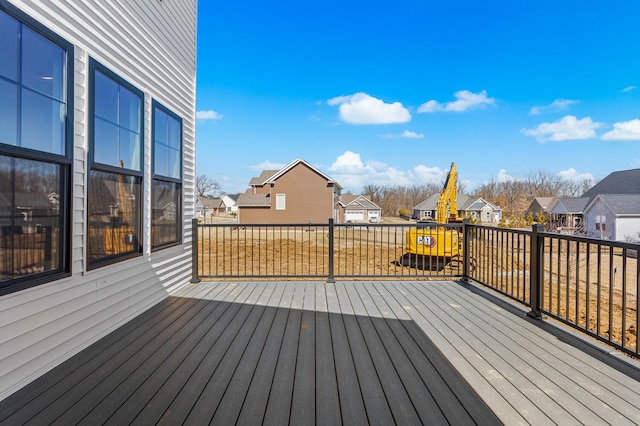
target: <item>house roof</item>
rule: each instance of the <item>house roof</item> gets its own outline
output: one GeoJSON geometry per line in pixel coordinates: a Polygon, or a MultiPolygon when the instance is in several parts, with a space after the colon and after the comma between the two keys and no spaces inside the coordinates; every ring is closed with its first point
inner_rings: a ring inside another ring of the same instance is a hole
{"type": "Polygon", "coordinates": [[[370,210],[380,210],[381,208],[376,204],[369,200],[369,199],[362,195],[344,194],[346,195],[341,196],[341,201],[345,206],[347,208],[358,208],[370,210]]]}
{"type": "Polygon", "coordinates": [[[260,194],[244,193],[240,194],[236,203],[238,207],[270,207],[270,197],[268,197],[268,194],[260,194]]]}
{"type": "Polygon", "coordinates": [[[603,179],[582,195],[582,197],[587,197],[590,203],[597,195],[604,194],[623,194],[632,195],[630,194],[640,195],[640,168],[613,172],[603,179]]]}
{"type": "Polygon", "coordinates": [[[224,204],[222,200],[217,198],[210,198],[203,196],[199,196],[198,194],[197,198],[204,207],[215,208],[225,208],[224,204]]]}
{"type": "MultiPolygon", "coordinates": [[[[485,205],[489,205],[492,209],[498,211],[503,209],[479,197],[471,197],[465,194],[457,194],[457,207],[458,211],[468,211],[481,210],[485,205]]],[[[438,192],[430,196],[424,201],[416,206],[413,210],[430,211],[437,210],[437,205],[440,195],[438,192]]]]}
{"type": "Polygon", "coordinates": [[[596,206],[598,200],[601,200],[615,215],[640,215],[640,194],[627,195],[625,194],[620,195],[610,194],[600,194],[594,199],[586,209],[590,210],[596,206]]]}
{"type": "Polygon", "coordinates": [[[540,207],[544,210],[550,210],[554,206],[557,199],[558,198],[552,197],[535,197],[533,201],[531,203],[528,210],[533,206],[533,204],[537,202],[540,207]]]}
{"type": "Polygon", "coordinates": [[[589,198],[585,197],[559,197],[557,201],[552,210],[551,213],[560,214],[580,214],[584,212],[585,208],[589,202],[589,198]]]}
{"type": "Polygon", "coordinates": [[[303,164],[325,179],[330,183],[334,184],[337,188],[342,189],[340,185],[330,177],[319,170],[307,162],[299,158],[298,158],[280,170],[266,170],[261,173],[260,176],[252,178],[249,183],[250,186],[263,186],[273,182],[299,164],[303,164]]]}

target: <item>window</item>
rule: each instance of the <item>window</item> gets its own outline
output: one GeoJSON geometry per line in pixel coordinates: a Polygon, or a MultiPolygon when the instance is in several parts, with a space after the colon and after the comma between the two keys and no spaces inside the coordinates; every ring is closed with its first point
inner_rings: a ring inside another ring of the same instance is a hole
{"type": "Polygon", "coordinates": [[[153,249],[175,244],[181,242],[181,229],[182,171],[182,122],[180,118],[158,103],[153,101],[153,159],[151,244],[153,249]]]}
{"type": "Polygon", "coordinates": [[[89,67],[89,148],[88,213],[87,254],[90,269],[139,255],[141,251],[142,169],[143,147],[143,93],[94,60],[90,58],[89,67]]]}
{"type": "Polygon", "coordinates": [[[595,229],[599,231],[606,231],[606,216],[602,215],[598,215],[596,216],[595,217],[595,229]]]}
{"type": "Polygon", "coordinates": [[[73,46],[10,5],[3,2],[0,6],[0,41],[2,57],[0,64],[0,295],[9,293],[63,277],[69,274],[69,231],[71,147],[71,123],[66,111],[72,111],[73,46]]]}
{"type": "Polygon", "coordinates": [[[276,210],[285,210],[286,206],[286,194],[276,194],[276,210]]]}

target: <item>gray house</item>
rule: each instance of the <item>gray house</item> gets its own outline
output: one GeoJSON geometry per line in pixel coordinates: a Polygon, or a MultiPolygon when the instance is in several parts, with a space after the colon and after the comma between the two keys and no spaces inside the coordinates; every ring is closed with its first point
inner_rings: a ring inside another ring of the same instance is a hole
{"type": "Polygon", "coordinates": [[[625,194],[621,195],[616,195],[605,194],[601,195],[597,195],[594,199],[587,207],[585,211],[585,231],[588,236],[604,239],[609,239],[621,241],[640,241],[640,194],[629,195],[625,194]]]}
{"type": "MultiPolygon", "coordinates": [[[[499,207],[479,197],[473,197],[463,194],[458,194],[457,199],[457,208],[459,217],[468,217],[484,223],[499,223],[502,217],[502,209],[499,207]]],[[[437,205],[440,195],[439,193],[435,193],[413,208],[413,218],[420,220],[435,220],[437,205]]]]}

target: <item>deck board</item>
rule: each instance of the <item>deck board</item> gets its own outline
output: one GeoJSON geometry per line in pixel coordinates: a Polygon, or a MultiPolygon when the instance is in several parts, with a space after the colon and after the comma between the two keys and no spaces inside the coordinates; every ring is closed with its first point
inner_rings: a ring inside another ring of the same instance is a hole
{"type": "Polygon", "coordinates": [[[640,362],[625,360],[550,323],[527,319],[523,310],[473,286],[454,282],[263,282],[203,283],[189,285],[0,403],[0,424],[168,424],[425,424],[579,424],[584,423],[637,424],[640,418],[640,362]]]}

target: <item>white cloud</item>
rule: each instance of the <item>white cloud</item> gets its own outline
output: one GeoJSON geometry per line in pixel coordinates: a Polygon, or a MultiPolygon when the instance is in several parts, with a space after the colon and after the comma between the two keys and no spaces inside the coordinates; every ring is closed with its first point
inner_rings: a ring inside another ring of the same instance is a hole
{"type": "Polygon", "coordinates": [[[529,113],[531,115],[537,115],[544,111],[561,111],[566,110],[570,107],[568,106],[579,103],[579,100],[559,99],[555,99],[550,105],[544,106],[536,106],[531,109],[529,113]]]}
{"type": "Polygon", "coordinates": [[[382,138],[390,139],[399,138],[420,139],[424,139],[424,134],[420,133],[413,132],[406,129],[403,133],[399,134],[384,134],[379,136],[382,138]]]}
{"type": "Polygon", "coordinates": [[[640,140],[640,119],[634,119],[629,121],[623,122],[619,122],[614,124],[614,129],[602,135],[601,138],[603,140],[614,141],[625,141],[640,140]]]}
{"type": "Polygon", "coordinates": [[[380,124],[403,123],[407,122],[411,120],[411,115],[407,109],[399,102],[395,102],[390,104],[384,102],[365,93],[360,92],[352,95],[335,97],[326,102],[331,106],[339,105],[340,118],[345,122],[352,124],[380,124]]]}
{"type": "Polygon", "coordinates": [[[628,86],[623,89],[622,92],[629,92],[634,90],[637,89],[637,86],[631,85],[632,86],[628,86]]]}
{"type": "Polygon", "coordinates": [[[561,171],[557,175],[563,179],[573,181],[582,181],[587,180],[594,181],[595,179],[591,173],[579,173],[573,168],[569,168],[569,169],[561,171]]]}
{"type": "Polygon", "coordinates": [[[265,170],[279,170],[285,167],[288,164],[282,163],[275,163],[268,160],[265,160],[265,161],[259,164],[249,166],[249,169],[262,171],[265,170]]]}
{"type": "Polygon", "coordinates": [[[574,116],[568,115],[552,123],[547,122],[540,124],[536,129],[522,129],[521,132],[526,135],[535,137],[539,142],[552,141],[579,140],[594,138],[596,136],[595,129],[602,127],[602,123],[592,121],[591,117],[586,117],[582,119],[578,119],[574,116]]]}
{"type": "Polygon", "coordinates": [[[365,185],[394,186],[409,186],[433,183],[440,184],[446,176],[446,172],[438,167],[428,167],[424,165],[415,166],[412,170],[401,170],[380,161],[372,160],[363,161],[360,154],[347,150],[344,154],[340,155],[328,169],[329,175],[334,179],[347,191],[359,193],[365,185]]]}
{"type": "Polygon", "coordinates": [[[403,138],[418,139],[422,139],[424,138],[424,134],[414,132],[406,130],[399,136],[403,138]]]}
{"type": "Polygon", "coordinates": [[[223,118],[223,115],[216,112],[212,110],[203,110],[201,111],[197,111],[196,113],[196,117],[197,119],[206,120],[218,120],[223,118]]]}
{"type": "Polygon", "coordinates": [[[434,167],[429,167],[422,165],[418,165],[413,169],[416,180],[419,184],[425,184],[434,183],[439,184],[443,182],[446,177],[447,172],[436,166],[434,167]]]}
{"type": "Polygon", "coordinates": [[[447,112],[463,112],[473,108],[486,106],[495,103],[495,98],[489,98],[488,99],[486,89],[478,93],[473,93],[467,90],[462,90],[454,93],[456,100],[442,104],[435,100],[431,100],[421,105],[418,109],[418,113],[425,113],[442,111],[447,112]]]}
{"type": "Polygon", "coordinates": [[[498,171],[497,181],[500,182],[514,181],[517,179],[512,176],[508,174],[507,173],[506,169],[500,169],[499,173],[498,171]]]}

